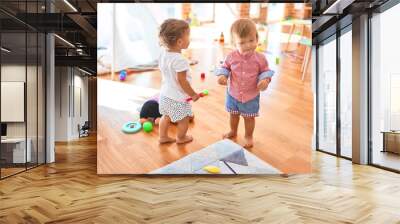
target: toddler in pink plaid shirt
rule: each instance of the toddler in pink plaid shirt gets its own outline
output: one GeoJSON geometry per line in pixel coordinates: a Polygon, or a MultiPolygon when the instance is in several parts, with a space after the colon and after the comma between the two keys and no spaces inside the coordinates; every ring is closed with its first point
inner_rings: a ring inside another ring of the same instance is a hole
{"type": "Polygon", "coordinates": [[[230,131],[222,136],[225,138],[236,138],[240,115],[244,118],[245,128],[245,148],[251,148],[253,145],[253,134],[255,126],[255,117],[257,117],[259,112],[259,107],[260,91],[266,90],[274,73],[268,66],[268,62],[263,54],[255,52],[258,42],[258,35],[256,25],[250,19],[239,19],[232,24],[231,29],[232,42],[236,49],[227,56],[222,66],[216,70],[216,75],[219,76],[218,83],[224,86],[228,84],[226,102],[226,109],[230,114],[230,131]]]}

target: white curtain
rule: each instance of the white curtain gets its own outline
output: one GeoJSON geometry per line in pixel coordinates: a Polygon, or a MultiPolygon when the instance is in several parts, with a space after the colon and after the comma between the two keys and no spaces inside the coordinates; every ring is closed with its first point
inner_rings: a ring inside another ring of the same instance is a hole
{"type": "Polygon", "coordinates": [[[116,19],[115,24],[116,24],[114,36],[115,40],[115,70],[118,71],[127,68],[135,67],[139,65],[152,64],[156,64],[160,50],[158,35],[158,23],[148,8],[143,4],[116,4],[116,19]]]}
{"type": "Polygon", "coordinates": [[[148,4],[144,4],[120,3],[116,4],[112,3],[100,3],[98,10],[98,73],[107,72],[111,70],[113,46],[115,48],[114,54],[114,70],[119,71],[124,69],[136,67],[140,65],[148,65],[156,64],[160,50],[158,35],[159,22],[155,19],[154,9],[150,10],[148,4]],[[115,47],[113,44],[113,38],[115,38],[115,47]],[[112,10],[115,4],[115,12],[112,10]],[[113,13],[116,13],[114,18],[113,13]],[[115,22],[112,21],[115,18],[115,22]]]}

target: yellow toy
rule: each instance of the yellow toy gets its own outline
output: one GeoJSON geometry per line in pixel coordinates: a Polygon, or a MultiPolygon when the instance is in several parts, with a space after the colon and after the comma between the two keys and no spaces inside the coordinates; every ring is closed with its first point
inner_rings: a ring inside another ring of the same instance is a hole
{"type": "Polygon", "coordinates": [[[257,52],[261,53],[265,51],[265,49],[261,44],[257,46],[256,51],[257,52]]]}
{"type": "Polygon", "coordinates": [[[266,51],[267,47],[267,39],[265,39],[262,43],[258,44],[257,49],[256,47],[256,52],[262,53],[266,51]]]}
{"type": "Polygon", "coordinates": [[[208,165],[210,166],[207,166],[203,167],[203,170],[207,171],[209,173],[216,174],[220,173],[220,169],[219,167],[208,165]]]}

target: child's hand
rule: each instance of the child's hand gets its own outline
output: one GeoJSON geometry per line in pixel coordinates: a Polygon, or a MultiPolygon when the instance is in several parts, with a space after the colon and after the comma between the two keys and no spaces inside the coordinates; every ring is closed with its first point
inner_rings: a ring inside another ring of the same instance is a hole
{"type": "Polygon", "coordinates": [[[147,121],[149,120],[146,118],[140,118],[140,123],[142,124],[147,121]]]}
{"type": "Polygon", "coordinates": [[[259,91],[263,91],[266,90],[269,84],[271,79],[269,78],[265,79],[264,79],[258,82],[257,88],[259,91]]]}
{"type": "Polygon", "coordinates": [[[194,103],[196,101],[201,97],[197,94],[196,94],[192,96],[191,97],[194,103]]]}
{"type": "Polygon", "coordinates": [[[218,83],[221,85],[227,85],[227,77],[223,75],[221,75],[218,79],[218,83]]]}
{"type": "Polygon", "coordinates": [[[155,125],[158,125],[160,123],[160,119],[162,118],[158,117],[157,117],[154,122],[155,125]]]}

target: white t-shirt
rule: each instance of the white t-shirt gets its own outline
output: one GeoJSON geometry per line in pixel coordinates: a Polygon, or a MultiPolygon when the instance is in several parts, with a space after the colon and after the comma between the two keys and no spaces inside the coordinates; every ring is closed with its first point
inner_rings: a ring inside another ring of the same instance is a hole
{"type": "Polygon", "coordinates": [[[180,53],[172,52],[168,52],[164,47],[160,54],[159,61],[159,66],[162,76],[162,83],[161,87],[160,96],[164,96],[177,101],[181,101],[185,102],[189,96],[184,92],[179,83],[177,77],[177,72],[187,71],[186,77],[190,84],[191,80],[190,69],[189,63],[180,53]]]}

